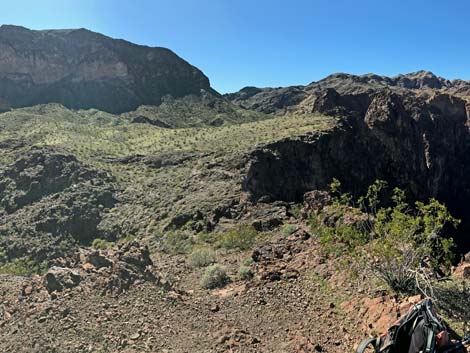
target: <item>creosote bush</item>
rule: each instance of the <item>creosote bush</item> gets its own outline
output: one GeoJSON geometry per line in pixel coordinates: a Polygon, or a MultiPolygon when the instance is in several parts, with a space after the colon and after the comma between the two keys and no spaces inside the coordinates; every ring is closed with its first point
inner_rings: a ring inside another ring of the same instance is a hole
{"type": "Polygon", "coordinates": [[[208,248],[198,248],[193,250],[189,256],[189,262],[191,266],[196,267],[203,267],[207,266],[211,264],[215,261],[215,253],[212,249],[208,248]]]}
{"type": "Polygon", "coordinates": [[[103,239],[98,238],[94,239],[91,245],[92,247],[93,248],[97,250],[106,250],[112,248],[115,244],[115,243],[104,240],[104,239],[103,239]]]}
{"type": "Polygon", "coordinates": [[[241,265],[238,270],[238,277],[242,280],[249,280],[253,278],[253,274],[252,270],[248,267],[243,265],[241,265]]]}
{"type": "Polygon", "coordinates": [[[202,288],[210,289],[221,288],[231,281],[228,276],[224,267],[218,264],[214,264],[206,268],[200,283],[202,288]]]}
{"type": "Polygon", "coordinates": [[[285,236],[288,236],[292,234],[297,231],[298,227],[296,225],[292,224],[288,224],[284,226],[282,230],[282,234],[285,236]]]}
{"type": "Polygon", "coordinates": [[[163,238],[163,246],[165,251],[172,254],[185,254],[189,253],[192,249],[194,242],[189,233],[182,231],[176,231],[174,232],[170,232],[165,234],[163,238]]]}
{"type": "Polygon", "coordinates": [[[255,241],[258,235],[258,232],[250,226],[244,225],[231,230],[224,234],[222,236],[216,243],[216,246],[227,249],[232,249],[247,250],[251,248],[255,241]]]}

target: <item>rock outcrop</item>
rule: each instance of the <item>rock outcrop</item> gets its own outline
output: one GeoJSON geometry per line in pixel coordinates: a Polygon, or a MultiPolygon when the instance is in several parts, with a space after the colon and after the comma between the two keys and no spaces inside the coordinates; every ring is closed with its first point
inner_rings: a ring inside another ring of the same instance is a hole
{"type": "Polygon", "coordinates": [[[247,167],[243,188],[253,200],[268,198],[272,200],[301,201],[306,192],[317,189],[324,189],[334,177],[340,180],[345,189],[360,196],[375,179],[387,180],[390,185],[405,188],[414,199],[423,200],[433,197],[445,203],[457,217],[470,221],[464,210],[470,200],[470,183],[468,177],[470,170],[470,134],[466,124],[468,118],[464,100],[445,94],[437,94],[427,99],[421,97],[402,95],[386,90],[370,95],[368,99],[363,95],[341,95],[329,89],[317,102],[316,110],[345,116],[341,123],[329,132],[311,134],[283,140],[261,147],[253,152],[247,167]]]}
{"type": "Polygon", "coordinates": [[[76,287],[80,287],[81,291],[90,291],[96,289],[100,290],[103,294],[118,294],[127,290],[133,285],[147,281],[160,285],[163,289],[170,290],[171,288],[168,282],[159,275],[155,270],[147,247],[141,245],[137,242],[131,242],[121,246],[117,249],[103,250],[80,249],[70,257],[56,259],[54,264],[41,278],[37,277],[27,284],[28,290],[23,290],[24,295],[30,296],[39,293],[44,290],[51,294],[57,294],[71,290],[76,287]]]}
{"type": "Polygon", "coordinates": [[[17,159],[9,165],[0,167],[0,247],[4,255],[3,261],[10,261],[17,258],[27,257],[39,261],[43,261],[56,257],[73,250],[74,245],[91,243],[94,238],[113,238],[112,234],[99,228],[105,213],[117,203],[115,197],[114,178],[107,173],[96,169],[80,162],[74,156],[44,147],[34,147],[29,149],[13,152],[18,154],[17,159]]]}
{"type": "Polygon", "coordinates": [[[25,206],[33,203],[48,195],[56,193],[70,187],[76,188],[77,184],[88,181],[96,185],[108,182],[112,182],[112,178],[107,174],[87,167],[83,165],[72,155],[57,152],[47,148],[33,148],[11,165],[4,168],[0,167],[0,205],[7,213],[11,213],[25,206]]]}
{"type": "Polygon", "coordinates": [[[186,62],[171,51],[165,48],[141,46],[122,40],[113,39],[85,29],[36,31],[16,26],[5,25],[0,27],[0,107],[20,107],[52,102],[60,103],[72,109],[93,108],[115,113],[134,110],[141,105],[159,105],[163,96],[181,97],[190,94],[199,95],[201,91],[214,92],[210,87],[208,78],[199,70],[186,62]]]}

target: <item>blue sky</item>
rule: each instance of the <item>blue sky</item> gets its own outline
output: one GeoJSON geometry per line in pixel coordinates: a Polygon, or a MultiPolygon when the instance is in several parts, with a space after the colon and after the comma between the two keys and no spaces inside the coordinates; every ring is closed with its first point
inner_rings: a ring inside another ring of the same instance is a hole
{"type": "Polygon", "coordinates": [[[0,23],[21,25],[33,29],[84,27],[113,37],[126,39],[139,44],[168,47],[201,70],[209,77],[214,88],[223,93],[237,90],[247,85],[271,87],[310,83],[335,72],[345,72],[357,74],[373,72],[379,74],[392,75],[425,69],[448,78],[470,79],[470,0],[464,0],[252,0],[34,0],[1,1],[0,23]]]}

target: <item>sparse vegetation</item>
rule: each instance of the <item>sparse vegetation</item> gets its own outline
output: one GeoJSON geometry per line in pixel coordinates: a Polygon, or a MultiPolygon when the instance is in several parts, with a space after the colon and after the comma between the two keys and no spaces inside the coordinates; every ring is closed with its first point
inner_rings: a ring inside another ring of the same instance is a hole
{"type": "Polygon", "coordinates": [[[163,244],[164,250],[170,253],[177,254],[187,254],[191,252],[194,243],[191,236],[188,232],[180,231],[170,232],[166,233],[163,237],[163,244]]]}
{"type": "Polygon", "coordinates": [[[282,232],[282,233],[284,236],[288,236],[292,234],[297,231],[298,227],[297,225],[291,224],[287,224],[283,227],[282,232]]]}
{"type": "Polygon", "coordinates": [[[146,124],[131,124],[127,118],[94,110],[71,111],[57,103],[18,109],[0,115],[0,140],[22,137],[33,144],[54,146],[66,148],[82,158],[96,161],[96,156],[123,156],[133,154],[149,154],[184,151],[198,152],[221,151],[230,153],[247,150],[258,144],[317,130],[327,129],[334,125],[335,119],[316,114],[290,116],[266,119],[263,115],[261,120],[239,124],[226,125],[219,127],[199,127],[172,129],[156,128],[146,124]]]}
{"type": "Polygon", "coordinates": [[[216,246],[230,250],[231,249],[246,250],[250,248],[254,243],[258,235],[258,232],[250,226],[243,225],[229,231],[221,236],[219,240],[216,242],[216,246]]]}
{"type": "Polygon", "coordinates": [[[114,242],[110,242],[103,239],[95,238],[97,239],[94,239],[91,245],[92,247],[93,248],[97,250],[104,250],[112,248],[115,244],[114,242]]]}
{"type": "Polygon", "coordinates": [[[206,289],[213,289],[222,287],[226,285],[230,280],[226,273],[226,268],[218,264],[214,264],[206,268],[200,282],[201,286],[206,289]]]}
{"type": "Polygon", "coordinates": [[[189,256],[189,262],[191,266],[196,267],[203,267],[207,266],[211,264],[215,261],[215,253],[212,249],[208,248],[197,248],[193,250],[189,256]]]}
{"type": "Polygon", "coordinates": [[[254,262],[252,257],[248,257],[243,260],[243,265],[245,266],[249,266],[254,262]]]}
{"type": "Polygon", "coordinates": [[[251,269],[248,267],[243,265],[239,267],[238,272],[238,277],[242,280],[249,280],[253,278],[253,273],[251,269]]]}
{"type": "Polygon", "coordinates": [[[20,258],[16,258],[12,260],[7,262],[0,266],[0,274],[6,274],[18,276],[29,276],[37,274],[44,274],[47,269],[47,262],[39,262],[28,257],[22,257],[20,258]]]}

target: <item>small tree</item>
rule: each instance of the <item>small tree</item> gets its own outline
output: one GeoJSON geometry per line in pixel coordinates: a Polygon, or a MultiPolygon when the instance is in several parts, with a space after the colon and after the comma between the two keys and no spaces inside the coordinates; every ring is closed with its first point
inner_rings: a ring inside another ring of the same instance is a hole
{"type": "Polygon", "coordinates": [[[414,292],[418,291],[416,277],[418,273],[434,274],[439,271],[449,272],[454,255],[453,250],[454,244],[451,237],[444,237],[444,227],[448,225],[456,227],[459,221],[453,217],[444,205],[433,199],[426,203],[422,202],[408,203],[404,191],[396,188],[390,193],[386,192],[388,187],[387,183],[379,180],[373,183],[368,189],[366,195],[358,199],[356,204],[360,207],[355,207],[350,194],[340,194],[341,186],[338,180],[333,180],[330,189],[334,201],[332,207],[319,216],[327,221],[320,222],[317,216],[312,222],[312,227],[319,236],[324,248],[337,250],[339,243],[341,251],[336,253],[341,254],[347,252],[351,254],[364,250],[363,254],[374,273],[388,284],[390,288],[398,292],[414,292]],[[332,218],[336,221],[333,225],[329,224],[332,218]]]}

